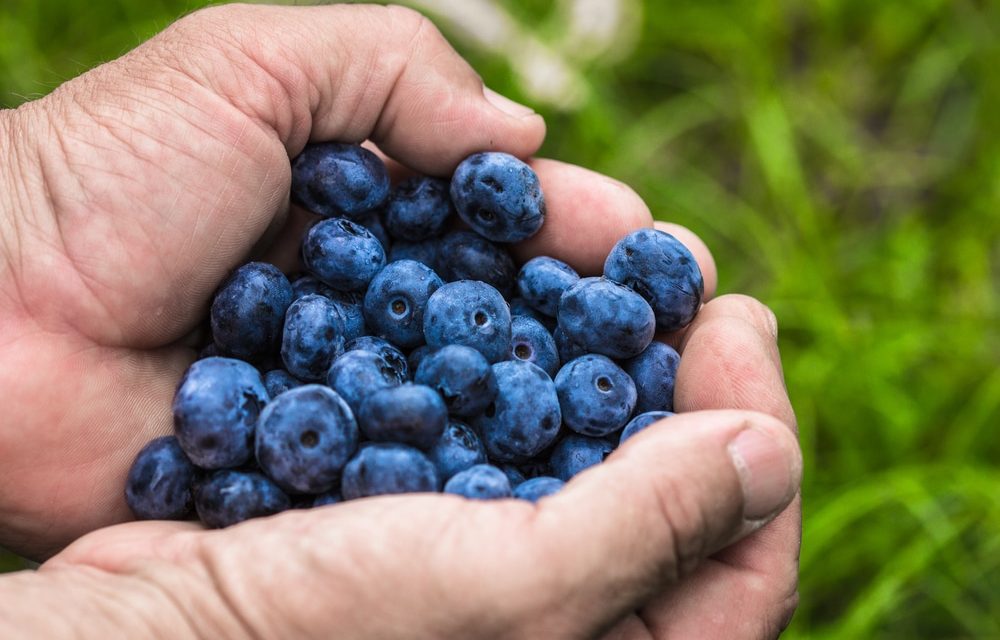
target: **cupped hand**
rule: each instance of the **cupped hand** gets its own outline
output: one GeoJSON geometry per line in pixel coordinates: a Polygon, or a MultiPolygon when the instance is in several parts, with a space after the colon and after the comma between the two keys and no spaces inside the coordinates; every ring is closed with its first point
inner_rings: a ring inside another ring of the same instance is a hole
{"type": "MultiPolygon", "coordinates": [[[[232,6],[198,11],[126,56],[65,84],[46,98],[0,116],[5,158],[0,167],[0,384],[8,399],[0,426],[0,544],[38,558],[48,556],[82,534],[130,518],[122,496],[123,478],[136,451],[151,438],[171,431],[170,402],[179,376],[195,354],[181,341],[203,318],[212,291],[231,269],[288,230],[289,160],[310,140],[370,141],[411,170],[446,176],[465,155],[485,148],[531,156],[545,135],[541,117],[491,92],[427,21],[406,9],[374,7],[283,8],[232,6]]],[[[136,591],[193,625],[216,623],[265,635],[284,628],[321,636],[343,627],[350,637],[481,635],[524,637],[586,636],[605,630],[614,637],[711,637],[765,637],[779,629],[794,607],[799,526],[797,500],[768,525],[730,546],[782,510],[798,486],[799,460],[769,312],[749,299],[725,297],[710,302],[679,340],[684,351],[675,406],[690,414],[641,436],[538,507],[512,502],[477,504],[442,495],[384,498],[310,512],[293,512],[215,533],[190,524],[134,523],[99,531],[81,540],[44,567],[41,574],[72,573],[90,568],[144,585],[136,591]],[[731,455],[732,444],[744,433],[761,434],[765,443],[741,440],[773,469],[764,472],[731,455]]],[[[562,257],[584,273],[596,273],[613,242],[632,229],[651,224],[650,212],[630,189],[612,180],[560,162],[535,160],[550,212],[541,234],[516,249],[521,258],[542,253],[562,257]]],[[[715,287],[714,267],[703,244],[683,229],[670,229],[691,247],[705,273],[708,298],[715,287]]]]}
{"type": "MultiPolygon", "coordinates": [[[[447,495],[385,496],[250,521],[222,531],[203,531],[194,523],[129,523],[88,535],[43,566],[39,574],[89,586],[102,575],[100,594],[127,589],[133,596],[124,607],[116,602],[117,625],[142,624],[144,628],[215,637],[464,638],[774,638],[794,611],[798,536],[797,510],[786,506],[794,499],[802,469],[797,444],[787,422],[757,411],[708,409],[717,403],[754,404],[788,418],[788,403],[782,392],[771,316],[753,300],[732,296],[709,302],[686,336],[675,402],[684,413],[647,428],[601,464],[578,475],[559,493],[534,505],[514,500],[478,502],[447,495]]],[[[91,607],[107,608],[100,598],[91,607]]]]}

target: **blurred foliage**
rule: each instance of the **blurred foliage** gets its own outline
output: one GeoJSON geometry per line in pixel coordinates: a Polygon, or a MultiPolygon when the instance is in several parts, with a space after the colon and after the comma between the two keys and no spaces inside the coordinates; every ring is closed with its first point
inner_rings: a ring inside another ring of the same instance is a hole
{"type": "MultiPolygon", "coordinates": [[[[678,0],[662,3],[646,2],[641,33],[630,55],[614,64],[578,63],[590,98],[575,112],[542,107],[550,128],[544,154],[603,171],[635,187],[657,216],[690,226],[713,248],[719,265],[721,292],[741,291],[763,299],[779,316],[786,378],[797,413],[808,468],[802,493],[805,512],[800,607],[787,637],[832,638],[1000,637],[1000,363],[1000,74],[1000,3],[966,0],[822,0],[810,3],[678,0]]],[[[67,78],[125,51],[200,3],[171,0],[6,0],[0,11],[0,105],[11,106],[46,93],[67,78]]],[[[562,34],[561,16],[548,2],[506,0],[502,4],[543,43],[562,34]]],[[[459,45],[492,88],[528,100],[505,57],[459,45]]],[[[18,562],[0,553],[0,570],[18,562]]]]}

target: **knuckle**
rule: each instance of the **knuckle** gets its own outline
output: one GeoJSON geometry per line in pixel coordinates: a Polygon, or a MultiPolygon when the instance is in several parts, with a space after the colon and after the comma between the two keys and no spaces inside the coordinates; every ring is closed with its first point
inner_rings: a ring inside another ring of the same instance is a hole
{"type": "Polygon", "coordinates": [[[664,543],[662,548],[667,550],[662,559],[657,578],[674,584],[693,571],[706,552],[709,542],[706,535],[707,517],[697,497],[698,489],[676,478],[669,477],[653,484],[656,515],[659,519],[664,543]]]}
{"type": "Polygon", "coordinates": [[[715,299],[715,306],[717,311],[722,311],[726,315],[730,315],[742,318],[759,330],[763,331],[776,338],[778,331],[778,322],[775,313],[765,304],[753,297],[741,294],[728,294],[715,299]]]}

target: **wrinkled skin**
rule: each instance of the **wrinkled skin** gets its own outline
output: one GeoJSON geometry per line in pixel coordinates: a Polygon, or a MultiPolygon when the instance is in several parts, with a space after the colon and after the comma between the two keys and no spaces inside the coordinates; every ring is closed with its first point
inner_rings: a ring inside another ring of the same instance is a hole
{"type": "MultiPolygon", "coordinates": [[[[0,384],[5,393],[0,427],[0,545],[48,562],[37,572],[0,577],[0,635],[61,633],[201,636],[462,638],[466,637],[763,638],[776,636],[795,608],[800,527],[797,491],[802,466],[777,352],[774,315],[752,299],[729,295],[710,301],[682,335],[664,336],[684,352],[677,380],[675,429],[649,428],[608,459],[536,506],[512,500],[483,504],[443,495],[387,497],[280,515],[209,533],[195,523],[129,522],[121,488],[131,460],[142,444],[171,430],[170,403],[176,383],[195,355],[187,336],[199,327],[216,286],[252,253],[290,270],[308,214],[288,207],[289,162],[309,140],[371,141],[394,160],[392,171],[447,175],[468,153],[489,148],[528,158],[542,144],[542,118],[491,93],[427,20],[405,9],[349,6],[306,8],[228,6],[194,13],[124,57],[65,84],[48,97],[0,115],[0,384]],[[757,433],[759,464],[742,473],[728,451],[735,438],[757,433]]],[[[597,273],[615,238],[652,223],[648,209],[627,186],[550,159],[533,161],[547,199],[548,217],[542,232],[514,249],[518,259],[549,253],[586,275],[597,273]]],[[[715,289],[715,268],[702,242],[681,227],[665,226],[691,249],[705,274],[707,299],[715,289]]]]}

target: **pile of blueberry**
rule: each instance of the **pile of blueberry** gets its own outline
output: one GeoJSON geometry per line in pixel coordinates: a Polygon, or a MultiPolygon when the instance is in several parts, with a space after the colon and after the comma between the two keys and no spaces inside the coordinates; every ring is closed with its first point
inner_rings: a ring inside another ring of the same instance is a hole
{"type": "Polygon", "coordinates": [[[152,440],[138,455],[127,478],[126,500],[138,519],[183,519],[194,509],[205,526],[220,527],[291,508],[316,506],[381,494],[440,491],[480,499],[515,497],[533,501],[555,492],[575,474],[601,461],[625,439],[671,412],[678,353],[652,337],[688,325],[702,303],[702,276],[690,252],[670,234],[648,228],[622,237],[606,260],[603,277],[581,277],[568,265],[551,257],[535,257],[518,268],[505,246],[536,234],[545,220],[545,204],[537,176],[528,165],[508,154],[490,152],[473,154],[459,165],[451,180],[416,176],[391,189],[386,168],[376,155],[359,146],[331,143],[310,145],[293,163],[292,199],[324,218],[305,234],[300,252],[307,272],[291,281],[273,265],[255,261],[241,266],[219,289],[211,307],[212,341],[181,379],[173,404],[175,435],[152,440]]]}

